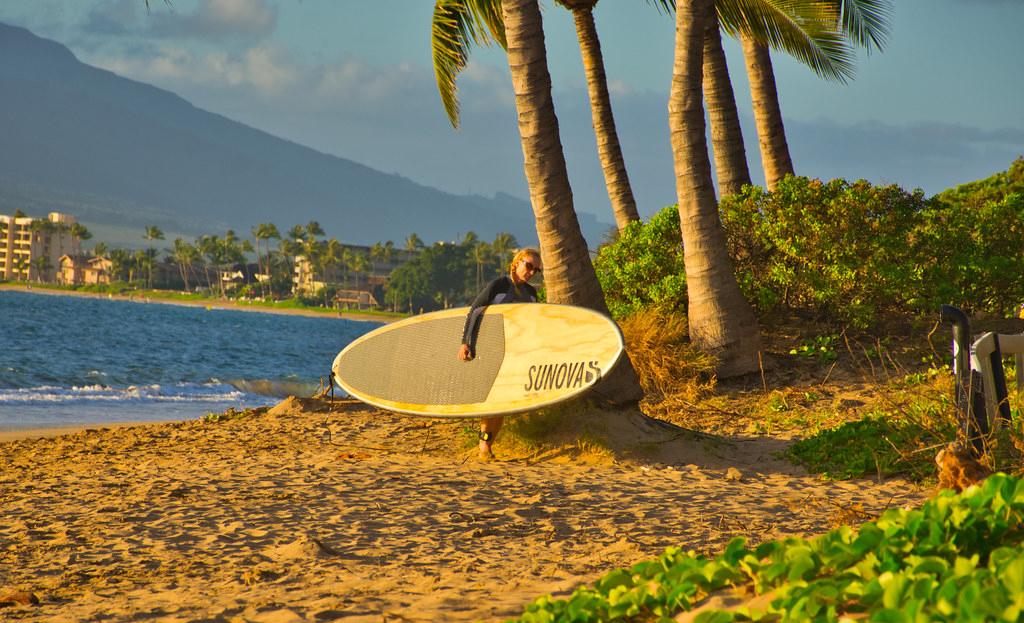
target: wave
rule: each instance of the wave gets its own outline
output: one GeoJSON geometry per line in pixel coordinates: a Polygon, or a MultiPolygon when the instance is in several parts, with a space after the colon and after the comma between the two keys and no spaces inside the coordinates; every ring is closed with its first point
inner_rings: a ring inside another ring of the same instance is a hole
{"type": "Polygon", "coordinates": [[[318,388],[317,384],[291,380],[247,379],[226,381],[229,385],[246,394],[278,398],[284,398],[288,396],[311,396],[318,388]]]}
{"type": "Polygon", "coordinates": [[[89,385],[66,387],[44,385],[36,387],[16,389],[0,389],[0,405],[37,405],[77,403],[127,403],[131,402],[148,403],[218,403],[240,401],[253,396],[229,384],[213,383],[204,384],[181,383],[170,386],[151,385],[117,388],[100,385],[89,385]]]}

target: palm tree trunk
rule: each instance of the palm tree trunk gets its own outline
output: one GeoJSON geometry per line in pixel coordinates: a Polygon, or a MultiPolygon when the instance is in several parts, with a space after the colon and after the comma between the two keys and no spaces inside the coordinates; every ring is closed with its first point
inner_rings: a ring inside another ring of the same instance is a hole
{"type": "Polygon", "coordinates": [[[745,62],[749,79],[752,99],[752,104],[759,141],[763,169],[768,190],[773,190],[779,181],[788,174],[794,173],[785,133],[770,54],[767,46],[747,36],[741,36],[745,62]]]}
{"type": "Polygon", "coordinates": [[[587,81],[593,123],[599,156],[609,197],[618,228],[621,232],[631,222],[640,219],[624,162],[614,120],[602,55],[591,6],[572,10],[587,81]]]}
{"type": "Polygon", "coordinates": [[[751,183],[738,111],[722,44],[720,27],[716,11],[712,9],[707,17],[704,40],[703,79],[704,97],[711,126],[711,135],[719,192],[721,196],[739,193],[743,185],[751,183]]]}
{"type": "MultiPolygon", "coordinates": [[[[576,216],[551,93],[551,82],[547,64],[541,15],[538,0],[501,0],[508,46],[508,58],[518,116],[525,171],[546,271],[545,282],[548,302],[575,304],[608,314],[608,310],[576,216]]],[[[642,390],[635,372],[627,357],[596,389],[601,397],[619,404],[635,402],[642,398],[642,390]]]]}
{"type": "Polygon", "coordinates": [[[712,0],[678,0],[677,7],[675,54],[669,105],[669,120],[686,269],[690,337],[694,345],[718,358],[718,374],[723,377],[739,375],[757,370],[760,341],[757,324],[751,308],[740,292],[726,247],[725,235],[717,209],[707,148],[701,87],[705,17],[712,8],[712,0]]]}

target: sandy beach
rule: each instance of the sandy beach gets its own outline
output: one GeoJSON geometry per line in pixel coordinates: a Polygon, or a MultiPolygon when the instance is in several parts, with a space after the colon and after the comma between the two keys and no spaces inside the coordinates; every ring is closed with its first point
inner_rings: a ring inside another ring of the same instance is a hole
{"type": "Polygon", "coordinates": [[[820,533],[841,521],[856,523],[890,506],[917,505],[929,493],[903,480],[824,482],[774,457],[784,441],[763,437],[714,441],[622,416],[601,424],[623,445],[608,455],[587,453],[581,444],[531,453],[497,444],[497,462],[476,462],[466,421],[416,419],[378,412],[353,402],[328,403],[293,398],[243,418],[88,429],[58,436],[0,442],[0,602],[0,619],[16,621],[445,621],[500,620],[518,615],[529,601],[545,593],[565,594],[615,568],[655,556],[675,544],[713,555],[737,534],[755,541],[820,533]]]}

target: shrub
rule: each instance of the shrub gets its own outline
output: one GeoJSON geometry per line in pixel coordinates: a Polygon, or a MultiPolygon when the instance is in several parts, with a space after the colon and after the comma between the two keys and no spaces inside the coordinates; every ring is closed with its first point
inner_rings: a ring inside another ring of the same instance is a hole
{"type": "MultiPolygon", "coordinates": [[[[794,312],[826,322],[864,328],[885,314],[933,314],[942,303],[954,304],[969,311],[1010,316],[1024,300],[1024,193],[998,193],[992,181],[978,191],[946,194],[927,200],[921,191],[908,192],[895,185],[874,186],[865,181],[822,181],[789,175],[771,193],[754,186],[722,199],[720,211],[740,288],[762,317],[773,312],[794,312]]],[[[601,247],[594,265],[613,316],[620,318],[649,307],[664,312],[685,311],[686,283],[677,207],[669,205],[646,223],[631,223],[618,239],[601,247]]],[[[1024,163],[1021,159],[1007,173],[989,180],[1005,180],[1008,188],[1024,187],[1024,163]]]]}
{"type": "Polygon", "coordinates": [[[997,173],[987,178],[963,184],[938,194],[935,198],[942,203],[970,208],[980,208],[988,204],[1001,202],[1011,194],[1024,193],[1024,156],[1014,161],[1007,171],[997,173]]]}
{"type": "Polygon", "coordinates": [[[667,313],[684,312],[686,295],[685,269],[683,261],[679,216],[675,206],[668,206],[646,222],[631,222],[618,239],[601,246],[595,261],[595,268],[611,314],[618,319],[640,310],[650,308],[667,313]]]}
{"type": "Polygon", "coordinates": [[[920,311],[936,309],[941,303],[951,303],[969,311],[980,311],[1005,316],[1010,315],[1024,300],[1024,280],[1019,279],[1024,270],[1024,193],[1009,194],[998,202],[954,204],[937,200],[923,213],[915,235],[913,255],[919,259],[922,283],[910,300],[911,307],[920,311]]]}
{"type": "Polygon", "coordinates": [[[864,181],[852,183],[839,179],[826,182],[791,175],[780,182],[774,193],[748,186],[743,193],[722,199],[721,213],[743,291],[763,313],[779,307],[806,310],[826,320],[838,320],[865,327],[878,312],[904,309],[909,293],[919,289],[920,275],[916,260],[908,255],[913,229],[928,205],[921,191],[909,193],[896,186],[875,187],[864,181]]]}
{"type": "Polygon", "coordinates": [[[957,495],[945,490],[916,509],[888,509],[878,518],[856,527],[841,526],[812,539],[791,537],[749,546],[742,538],[735,539],[714,560],[677,547],[669,547],[659,557],[609,572],[590,585],[579,586],[567,599],[545,595],[528,604],[517,620],[526,623],[621,621],[670,621],[684,611],[703,622],[754,621],[1019,621],[1024,615],[1024,552],[1020,544],[1024,523],[1024,481],[999,473],[957,495]],[[726,598],[745,594],[748,598],[730,606],[726,598]]]}

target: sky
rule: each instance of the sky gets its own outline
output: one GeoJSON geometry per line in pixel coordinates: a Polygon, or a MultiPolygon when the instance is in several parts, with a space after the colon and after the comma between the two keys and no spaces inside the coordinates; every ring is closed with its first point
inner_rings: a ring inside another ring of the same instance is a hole
{"type": "MultiPolygon", "coordinates": [[[[528,199],[507,59],[498,48],[477,48],[458,84],[463,117],[459,130],[451,128],[437,95],[430,58],[431,0],[174,0],[171,8],[157,0],[116,0],[2,0],[0,22],[17,25],[68,46],[81,61],[172,91],[199,107],[315,149],[453,193],[491,195],[500,192],[528,199]]],[[[812,177],[858,179],[922,189],[928,194],[1000,171],[1024,153],[1024,40],[1018,33],[1024,18],[1024,0],[894,0],[891,31],[884,51],[860,55],[855,79],[846,85],[820,79],[806,67],[777,52],[773,56],[780,99],[796,173],[812,177]]],[[[674,20],[642,0],[601,0],[595,11],[619,135],[641,216],[647,217],[676,201],[667,112],[674,42],[674,20]]],[[[548,0],[541,0],[555,104],[577,210],[613,222],[595,147],[584,75],[571,14],[548,0]]],[[[740,45],[727,38],[725,44],[755,184],[763,182],[740,45]]]]}

